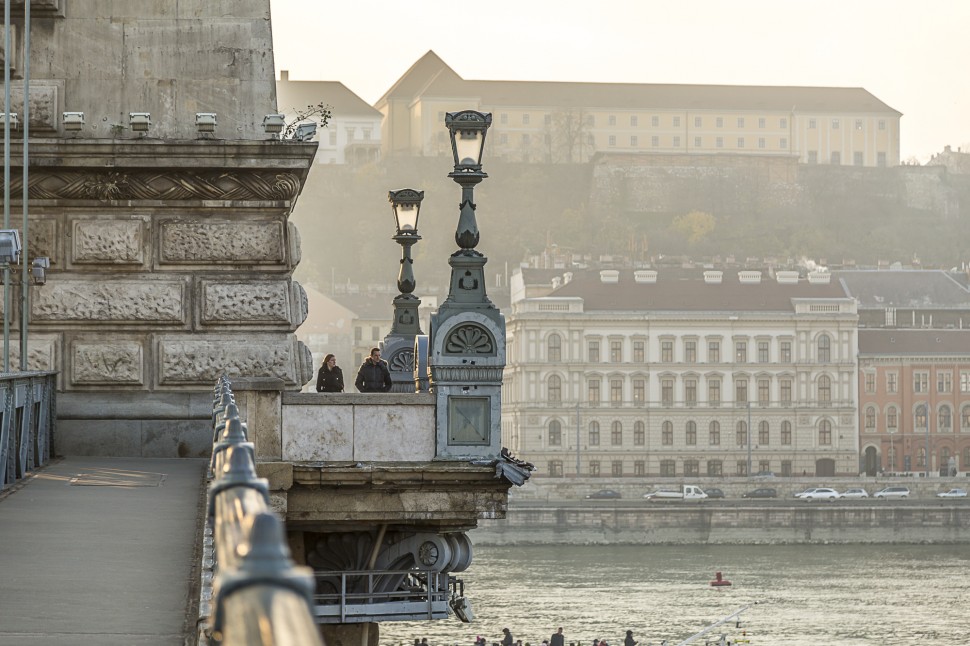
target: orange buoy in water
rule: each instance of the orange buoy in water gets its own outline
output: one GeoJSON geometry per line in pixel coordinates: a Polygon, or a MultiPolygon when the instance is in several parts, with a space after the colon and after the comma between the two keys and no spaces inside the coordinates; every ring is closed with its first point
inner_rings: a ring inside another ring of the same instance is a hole
{"type": "Polygon", "coordinates": [[[710,582],[710,586],[720,587],[725,586],[731,586],[732,584],[729,580],[723,579],[721,571],[717,571],[715,580],[710,582]]]}

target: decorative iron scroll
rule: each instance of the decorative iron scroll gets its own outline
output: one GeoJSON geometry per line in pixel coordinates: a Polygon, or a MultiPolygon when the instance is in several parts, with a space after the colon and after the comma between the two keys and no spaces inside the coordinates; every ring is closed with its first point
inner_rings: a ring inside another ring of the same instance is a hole
{"type": "Polygon", "coordinates": [[[490,333],[483,327],[471,324],[465,324],[454,329],[445,341],[444,350],[446,354],[495,354],[495,343],[490,333]]]}
{"type": "MultiPolygon", "coordinates": [[[[116,200],[184,200],[193,199],[216,200],[295,200],[300,190],[300,180],[296,174],[276,171],[238,170],[231,171],[221,170],[208,171],[158,170],[109,171],[50,169],[31,169],[29,180],[29,199],[93,199],[101,201],[116,200]]],[[[11,182],[11,195],[20,196],[22,192],[22,177],[14,177],[11,182]]]]}

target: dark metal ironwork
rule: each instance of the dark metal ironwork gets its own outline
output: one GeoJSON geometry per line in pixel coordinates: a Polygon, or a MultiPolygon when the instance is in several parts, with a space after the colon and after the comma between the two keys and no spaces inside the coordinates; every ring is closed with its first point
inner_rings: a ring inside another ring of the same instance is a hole
{"type": "Polygon", "coordinates": [[[11,373],[0,375],[0,490],[27,476],[29,472],[48,463],[52,456],[55,418],[56,373],[43,371],[11,373]]]}

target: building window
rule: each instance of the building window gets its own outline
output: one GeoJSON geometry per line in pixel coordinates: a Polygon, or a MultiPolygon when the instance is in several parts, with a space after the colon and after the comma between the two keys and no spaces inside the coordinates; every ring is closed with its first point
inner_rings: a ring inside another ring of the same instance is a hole
{"type": "Polygon", "coordinates": [[[723,471],[722,460],[707,460],[707,475],[710,477],[718,477],[722,476],[723,471]]]}
{"type": "Polygon", "coordinates": [[[916,428],[924,430],[928,428],[928,417],[926,405],[922,404],[916,407],[914,424],[916,428]]]}
{"type": "Polygon", "coordinates": [[[371,339],[376,341],[380,340],[381,336],[380,335],[380,330],[379,326],[372,326],[371,335],[371,339]]]}
{"type": "Polygon", "coordinates": [[[645,380],[641,379],[633,379],[633,393],[634,403],[638,405],[645,403],[645,380]]]}
{"type": "Polygon", "coordinates": [[[891,372],[886,374],[886,387],[887,393],[896,393],[898,388],[897,379],[897,373],[891,372]]]}
{"type": "Polygon", "coordinates": [[[887,157],[885,152],[877,152],[877,167],[887,167],[887,157]]]}
{"type": "Polygon", "coordinates": [[[611,126],[615,126],[616,124],[616,116],[614,115],[609,115],[608,118],[608,125],[611,126]]]}
{"type": "Polygon", "coordinates": [[[589,473],[591,477],[600,477],[600,465],[599,461],[590,461],[589,466],[589,473]]]}
{"type": "Polygon", "coordinates": [[[656,127],[660,126],[660,120],[659,116],[652,116],[651,119],[651,126],[656,127]]]}
{"type": "Polygon", "coordinates": [[[817,341],[817,359],[819,363],[829,363],[831,359],[831,340],[829,336],[822,334],[817,341]]]}
{"type": "Polygon", "coordinates": [[[662,425],[662,436],[661,441],[663,446],[669,446],[673,445],[673,423],[670,421],[665,421],[662,425]]]}
{"type": "Polygon", "coordinates": [[[613,363],[622,363],[622,341],[618,340],[610,340],[610,361],[613,363]]]}
{"type": "Polygon", "coordinates": [[[960,393],[966,393],[970,392],[970,372],[966,371],[961,371],[959,376],[960,380],[960,393]]]}
{"type": "Polygon", "coordinates": [[[886,416],[886,421],[887,429],[891,429],[895,430],[897,427],[897,410],[894,406],[890,406],[887,411],[886,416]]]}
{"type": "Polygon", "coordinates": [[[926,463],[926,448],[922,446],[918,449],[917,458],[917,467],[925,467],[926,463]]]}
{"type": "Polygon", "coordinates": [[[818,444],[824,446],[830,446],[832,442],[832,435],[831,422],[827,420],[823,420],[819,423],[818,444]]]}
{"type": "Polygon", "coordinates": [[[702,117],[698,116],[694,116],[694,127],[701,128],[703,123],[702,117]]]}
{"type": "Polygon", "coordinates": [[[697,432],[696,423],[692,420],[687,422],[686,427],[685,438],[687,446],[696,446],[697,442],[697,432]]]}
{"type": "Polygon", "coordinates": [[[812,164],[817,164],[818,160],[818,155],[817,151],[811,150],[807,154],[807,163],[812,164]]]}
{"type": "Polygon", "coordinates": [[[886,121],[884,120],[879,120],[878,123],[878,130],[882,131],[886,130],[886,121]]]}
{"type": "Polygon", "coordinates": [[[522,124],[525,125],[529,125],[530,123],[530,114],[526,113],[522,115],[522,124]]]}
{"type": "Polygon", "coordinates": [[[876,377],[875,373],[866,373],[864,378],[865,380],[865,393],[875,393],[876,387],[876,377]]]}
{"type": "Polygon", "coordinates": [[[608,145],[612,147],[616,145],[616,136],[614,135],[609,135],[608,140],[608,145]]]}
{"type": "Polygon", "coordinates": [[[696,363],[697,358],[696,354],[697,342],[693,340],[685,340],[684,343],[684,361],[687,363],[696,363]]]}
{"type": "Polygon", "coordinates": [[[362,341],[362,327],[360,326],[355,326],[354,330],[354,334],[355,342],[359,342],[362,341]]]}
{"type": "Polygon", "coordinates": [[[645,355],[644,354],[644,350],[645,346],[643,341],[633,341],[633,361],[636,363],[643,363],[645,355]]]}
{"type": "Polygon", "coordinates": [[[334,146],[337,144],[337,134],[336,130],[332,130],[328,133],[329,135],[329,145],[334,146]]]}
{"type": "Polygon", "coordinates": [[[768,406],[770,402],[770,379],[758,379],[758,404],[761,406],[768,406]]]}
{"type": "Polygon", "coordinates": [[[769,445],[770,441],[770,429],[768,421],[762,421],[759,423],[758,440],[760,446],[765,446],[769,445]]]}
{"type": "Polygon", "coordinates": [[[759,149],[765,149],[766,147],[766,139],[763,137],[759,137],[758,140],[758,145],[759,149]]]}
{"type": "Polygon", "coordinates": [[[720,341],[708,341],[708,363],[720,363],[720,341]]]}
{"type": "Polygon", "coordinates": [[[720,445],[720,426],[719,422],[715,421],[711,421],[709,425],[709,445],[716,446],[720,445]]]}
{"type": "Polygon", "coordinates": [[[791,363],[792,359],[792,345],[790,341],[780,341],[780,362],[785,363],[791,363]]]}
{"type": "Polygon", "coordinates": [[[562,338],[557,334],[551,334],[547,340],[547,357],[549,362],[557,362],[561,361],[561,354],[562,338]]]}
{"type": "Polygon", "coordinates": [[[681,123],[680,122],[680,117],[675,115],[672,119],[672,126],[675,127],[680,127],[681,123]]]}
{"type": "Polygon", "coordinates": [[[840,120],[838,119],[832,119],[831,123],[831,127],[833,130],[840,129],[840,120]]]}
{"type": "Polygon", "coordinates": [[[588,145],[592,147],[596,146],[596,139],[594,135],[592,134],[588,134],[586,140],[588,145]]]}
{"type": "Polygon", "coordinates": [[[661,342],[661,361],[665,363],[669,363],[673,362],[673,341],[667,340],[661,342]]]}
{"type": "Polygon", "coordinates": [[[548,462],[549,475],[553,477],[563,477],[563,464],[561,460],[553,460],[548,462]]]}
{"type": "Polygon", "coordinates": [[[758,362],[763,364],[769,362],[769,341],[758,341],[758,362]]]}
{"type": "Polygon", "coordinates": [[[697,403],[697,380],[692,378],[688,379],[685,379],[684,383],[685,393],[685,401],[687,406],[695,406],[697,403]]]}
{"type": "Polygon", "coordinates": [[[876,413],[875,408],[870,406],[866,408],[865,413],[865,419],[864,424],[866,432],[874,432],[876,424],[876,413]]]}
{"type": "Polygon", "coordinates": [[[638,136],[634,135],[630,137],[630,146],[633,147],[637,147],[638,145],[638,136]]]}
{"type": "Polygon", "coordinates": [[[610,393],[611,405],[616,406],[621,406],[623,399],[623,379],[612,379],[610,382],[610,393]]]}
{"type": "Polygon", "coordinates": [[[748,383],[746,379],[735,379],[735,403],[741,404],[748,402],[748,383]]]}
{"type": "Polygon", "coordinates": [[[736,445],[740,447],[746,446],[747,442],[748,429],[745,421],[738,421],[736,427],[736,445]]]}
{"type": "MultiPolygon", "coordinates": [[[[966,431],[970,430],[970,406],[964,406],[961,412],[961,430],[966,431]]],[[[965,462],[964,466],[966,469],[967,463],[965,462]]]]}
{"type": "Polygon", "coordinates": [[[661,384],[662,404],[665,406],[673,406],[673,401],[674,379],[662,379],[661,384]]]}
{"type": "Polygon", "coordinates": [[[809,119],[808,124],[808,129],[816,129],[817,127],[816,119],[809,119]]]}
{"type": "Polygon", "coordinates": [[[593,363],[600,363],[600,354],[599,350],[600,348],[599,341],[588,341],[588,362],[593,363]]]}
{"type": "Polygon", "coordinates": [[[786,128],[788,127],[787,118],[780,118],[779,123],[779,127],[782,128],[786,128]]]}
{"type": "Polygon", "coordinates": [[[553,421],[549,423],[548,436],[548,442],[550,446],[561,446],[562,434],[561,423],[558,421],[553,421]]]}
{"type": "Polygon", "coordinates": [[[699,476],[699,460],[684,460],[684,476],[688,477],[695,476],[693,477],[699,476]]]}
{"type": "Polygon", "coordinates": [[[672,147],[675,148],[679,148],[681,144],[680,137],[678,136],[674,136],[672,140],[672,147]]]}
{"type": "Polygon", "coordinates": [[[759,468],[759,473],[770,473],[771,471],[770,460],[760,460],[758,468],[759,468]]]}
{"type": "Polygon", "coordinates": [[[742,136],[737,139],[737,148],[741,149],[745,147],[745,140],[742,136]]]}
{"type": "Polygon", "coordinates": [[[744,128],[745,126],[745,118],[743,117],[738,117],[737,120],[737,127],[740,128],[744,128]]]}
{"type": "Polygon", "coordinates": [[[611,446],[622,446],[623,442],[622,423],[619,421],[614,421],[611,426],[611,446]]]}
{"type": "Polygon", "coordinates": [[[660,475],[663,477],[672,477],[676,476],[675,461],[673,460],[666,459],[660,461],[660,475]]]}
{"type": "Polygon", "coordinates": [[[586,123],[587,126],[591,127],[595,126],[595,116],[591,114],[587,114],[585,119],[586,123]]]}
{"type": "Polygon", "coordinates": [[[747,462],[744,460],[740,460],[736,462],[736,476],[747,476],[747,462]]]}
{"type": "Polygon", "coordinates": [[[594,421],[589,424],[588,439],[588,444],[591,446],[598,446],[600,443],[600,426],[598,422],[594,421]]]}
{"type": "Polygon", "coordinates": [[[913,391],[916,393],[927,393],[929,389],[928,388],[929,372],[913,372],[913,391]]]}
{"type": "Polygon", "coordinates": [[[694,147],[697,148],[702,148],[702,137],[698,136],[694,138],[694,147]]]}
{"type": "Polygon", "coordinates": [[[758,119],[758,127],[761,128],[765,128],[766,126],[766,119],[762,117],[758,119]]]}
{"type": "Polygon", "coordinates": [[[720,405],[721,397],[721,383],[719,379],[708,379],[708,402],[711,407],[717,407],[720,405]]]}
{"type": "Polygon", "coordinates": [[[736,341],[735,344],[736,353],[736,357],[735,361],[738,363],[747,363],[747,345],[746,341],[736,341]]]}
{"type": "Polygon", "coordinates": [[[716,148],[723,148],[723,138],[721,137],[716,137],[716,148]]]}
{"type": "Polygon", "coordinates": [[[952,392],[952,372],[937,372],[937,392],[942,393],[948,393],[952,392]]]}
{"type": "Polygon", "coordinates": [[[780,397],[782,404],[791,404],[792,400],[792,379],[780,379],[780,397]]]}
{"type": "Polygon", "coordinates": [[[651,139],[651,146],[655,148],[660,146],[659,145],[659,137],[657,136],[652,136],[651,139]]]}
{"type": "Polygon", "coordinates": [[[950,407],[944,404],[938,411],[937,417],[938,425],[939,432],[950,432],[952,429],[952,419],[950,407]]]}
{"type": "Polygon", "coordinates": [[[636,115],[631,115],[630,118],[630,126],[634,127],[638,126],[638,116],[636,115]]]}
{"type": "Polygon", "coordinates": [[[790,446],[792,443],[792,431],[791,422],[787,420],[783,420],[781,426],[781,435],[780,440],[782,445],[786,446],[790,446]]]}
{"type": "Polygon", "coordinates": [[[525,145],[529,145],[531,141],[531,137],[529,133],[523,133],[521,137],[522,144],[525,145]]]}
{"type": "Polygon", "coordinates": [[[548,378],[547,385],[548,401],[551,403],[560,403],[562,390],[561,385],[561,377],[553,375],[548,378]]]}
{"type": "Polygon", "coordinates": [[[790,477],[793,475],[792,460],[781,460],[781,477],[790,477]]]}
{"type": "Polygon", "coordinates": [[[719,128],[723,127],[723,118],[721,117],[717,117],[716,120],[716,127],[719,128]]]}
{"type": "Polygon", "coordinates": [[[590,406],[598,406],[600,399],[600,380],[590,380],[588,383],[588,402],[590,406]]]}
{"type": "Polygon", "coordinates": [[[840,151],[832,151],[830,157],[830,165],[841,165],[841,155],[840,151]]]}
{"type": "Polygon", "coordinates": [[[634,423],[634,429],[633,433],[634,443],[635,446],[645,446],[645,426],[642,421],[638,421],[634,423]]]}
{"type": "Polygon", "coordinates": [[[506,133],[501,133],[499,136],[499,143],[503,145],[508,144],[508,134],[506,133]]]}
{"type": "Polygon", "coordinates": [[[619,477],[623,475],[623,465],[622,461],[611,461],[611,475],[614,477],[619,477]]]}
{"type": "Polygon", "coordinates": [[[825,375],[821,375],[818,380],[818,401],[823,404],[827,404],[831,403],[831,379],[825,375]]]}
{"type": "Polygon", "coordinates": [[[779,143],[779,147],[784,150],[788,150],[788,139],[783,137],[784,138],[780,138],[779,143]]]}
{"type": "Polygon", "coordinates": [[[641,460],[636,460],[638,461],[634,461],[634,476],[646,476],[645,462],[641,460]]]}
{"type": "Polygon", "coordinates": [[[500,116],[500,123],[505,126],[508,122],[508,114],[506,113],[501,113],[500,116]]]}
{"type": "Polygon", "coordinates": [[[862,130],[863,128],[863,120],[857,118],[854,122],[855,128],[857,130],[862,130]]]}

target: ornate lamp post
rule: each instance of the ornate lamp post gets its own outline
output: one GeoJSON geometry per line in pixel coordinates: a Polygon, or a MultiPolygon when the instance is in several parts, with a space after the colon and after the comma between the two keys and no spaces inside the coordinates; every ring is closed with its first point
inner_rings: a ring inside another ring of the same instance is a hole
{"type": "Polygon", "coordinates": [[[397,284],[400,294],[394,298],[394,316],[390,332],[384,341],[384,353],[387,359],[393,383],[391,392],[415,392],[414,363],[414,343],[416,335],[422,335],[418,311],[421,301],[412,294],[416,286],[410,248],[421,238],[418,234],[418,220],[424,192],[411,189],[402,189],[387,193],[395,217],[396,235],[392,238],[402,246],[402,258],[397,284]]]}
{"type": "Polygon", "coordinates": [[[455,167],[449,175],[462,189],[459,218],[455,236],[459,249],[450,256],[451,276],[448,296],[431,319],[428,361],[436,404],[436,454],[440,457],[498,457],[501,450],[500,418],[502,373],[505,366],[505,318],[488,299],[485,290],[484,266],[488,259],[475,249],[479,240],[473,196],[474,187],[487,177],[481,165],[486,133],[491,123],[491,115],[471,110],[446,114],[445,124],[449,131],[455,167]]]}

